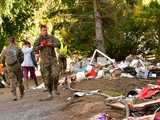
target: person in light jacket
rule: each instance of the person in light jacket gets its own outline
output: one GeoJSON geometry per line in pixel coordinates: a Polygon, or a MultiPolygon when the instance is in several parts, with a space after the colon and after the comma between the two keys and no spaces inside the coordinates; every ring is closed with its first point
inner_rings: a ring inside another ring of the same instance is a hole
{"type": "Polygon", "coordinates": [[[37,78],[35,72],[35,67],[37,67],[37,64],[33,50],[32,50],[30,42],[26,41],[25,41],[23,46],[22,51],[24,54],[24,60],[22,64],[23,76],[24,80],[26,84],[26,87],[28,90],[29,86],[29,82],[28,84],[29,80],[28,82],[29,78],[28,74],[30,71],[30,78],[34,80],[35,84],[35,86],[38,86],[37,78]]]}

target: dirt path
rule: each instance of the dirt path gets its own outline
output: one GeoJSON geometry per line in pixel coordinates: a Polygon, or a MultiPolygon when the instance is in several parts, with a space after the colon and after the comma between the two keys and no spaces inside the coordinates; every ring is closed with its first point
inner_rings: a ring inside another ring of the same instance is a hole
{"type": "Polygon", "coordinates": [[[53,100],[40,102],[39,99],[43,97],[46,97],[46,93],[43,93],[42,90],[32,90],[26,91],[24,98],[17,101],[12,101],[11,96],[10,94],[9,96],[9,90],[5,88],[6,89],[0,89],[0,120],[52,120],[67,120],[68,116],[63,113],[64,112],[60,110],[63,101],[61,97],[60,96],[56,96],[53,100]]]}
{"type": "MultiPolygon", "coordinates": [[[[29,90],[25,92],[25,94],[24,98],[17,101],[12,101],[9,89],[5,88],[6,89],[0,89],[0,120],[88,120],[93,116],[99,113],[106,113],[108,114],[117,120],[120,120],[120,118],[124,118],[123,111],[113,109],[108,106],[106,106],[104,102],[104,98],[100,96],[87,96],[75,98],[75,101],[71,104],[67,105],[66,102],[67,98],[71,96],[71,92],[67,90],[64,90],[64,88],[59,88],[61,95],[55,97],[53,100],[40,102],[39,99],[44,98],[42,97],[47,97],[47,93],[41,92],[43,91],[42,89],[36,90],[29,90]]],[[[134,79],[122,79],[118,80],[88,80],[80,82],[74,84],[73,87],[77,89],[81,89],[94,90],[98,89],[105,93],[110,94],[113,96],[117,96],[122,94],[125,95],[131,90],[136,87],[140,87],[144,86],[148,83],[150,83],[150,81],[146,81],[134,79]]]]}

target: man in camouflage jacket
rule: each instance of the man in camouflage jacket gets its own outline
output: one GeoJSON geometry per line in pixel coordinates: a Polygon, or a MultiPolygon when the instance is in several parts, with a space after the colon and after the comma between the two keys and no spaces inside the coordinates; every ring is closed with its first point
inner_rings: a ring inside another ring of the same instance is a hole
{"type": "Polygon", "coordinates": [[[45,98],[48,99],[52,99],[53,95],[52,91],[53,89],[55,94],[59,94],[59,92],[57,90],[58,83],[59,77],[59,68],[57,59],[54,47],[60,47],[60,44],[58,40],[54,37],[50,35],[48,35],[48,30],[47,26],[43,25],[41,25],[40,28],[40,32],[41,32],[38,38],[35,42],[33,48],[35,52],[40,52],[40,60],[41,58],[40,64],[41,72],[43,80],[44,80],[45,86],[46,87],[49,94],[49,97],[45,98]]]}
{"type": "Polygon", "coordinates": [[[24,94],[24,89],[22,77],[21,63],[23,62],[24,57],[23,53],[20,48],[18,48],[16,44],[16,40],[15,37],[10,37],[9,40],[9,45],[4,49],[3,50],[0,57],[0,63],[2,63],[5,67],[5,72],[6,72],[5,74],[7,79],[11,86],[11,91],[13,95],[13,100],[16,101],[17,99],[16,87],[18,86],[19,88],[20,93],[20,97],[22,98],[24,94]],[[15,56],[11,56],[12,52],[16,55],[15,56]],[[10,64],[11,63],[13,64],[10,64]]]}

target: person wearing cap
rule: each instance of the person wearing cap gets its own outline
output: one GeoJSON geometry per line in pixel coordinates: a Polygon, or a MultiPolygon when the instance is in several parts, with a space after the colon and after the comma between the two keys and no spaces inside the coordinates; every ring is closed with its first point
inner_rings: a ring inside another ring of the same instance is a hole
{"type": "Polygon", "coordinates": [[[16,88],[19,87],[20,94],[20,98],[22,98],[24,94],[24,89],[22,77],[21,63],[23,62],[24,57],[23,53],[20,48],[19,49],[16,43],[16,38],[14,37],[9,37],[9,39],[8,37],[9,45],[4,49],[3,50],[0,57],[0,63],[4,65],[2,66],[5,66],[6,72],[6,76],[8,77],[6,77],[10,83],[11,87],[11,91],[13,96],[13,100],[16,101],[17,99],[17,95],[16,88]]]}

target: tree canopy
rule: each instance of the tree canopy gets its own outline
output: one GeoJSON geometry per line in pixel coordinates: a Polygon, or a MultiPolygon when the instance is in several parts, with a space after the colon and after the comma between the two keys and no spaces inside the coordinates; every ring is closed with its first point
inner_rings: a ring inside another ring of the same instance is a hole
{"type": "MultiPolygon", "coordinates": [[[[61,42],[61,47],[60,52],[66,55],[70,55],[74,53],[79,53],[87,56],[91,55],[95,48],[97,48],[96,43],[96,27],[95,14],[95,10],[93,0],[26,0],[28,1],[20,0],[0,0],[0,31],[1,29],[0,38],[0,52],[5,44],[7,44],[7,37],[13,35],[17,37],[18,42],[22,42],[25,38],[33,43],[39,33],[39,24],[47,24],[49,27],[50,33],[56,36],[61,42]]],[[[105,51],[109,56],[118,60],[123,60],[129,53],[136,54],[140,53],[147,54],[155,54],[158,59],[160,56],[160,3],[156,0],[152,0],[149,4],[144,4],[144,0],[96,0],[97,11],[98,11],[100,15],[98,19],[101,20],[105,51]]]]}

